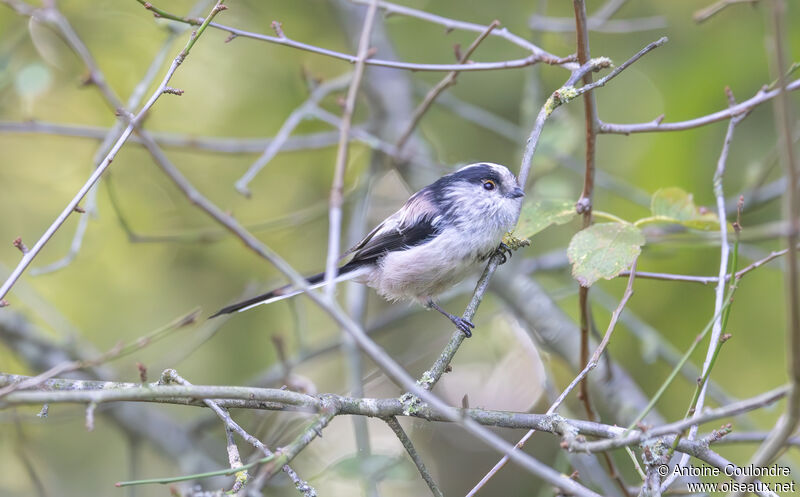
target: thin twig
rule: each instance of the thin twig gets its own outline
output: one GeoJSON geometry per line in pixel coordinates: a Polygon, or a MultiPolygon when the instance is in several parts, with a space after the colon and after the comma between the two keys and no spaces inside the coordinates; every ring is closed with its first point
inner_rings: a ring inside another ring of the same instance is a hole
{"type": "Polygon", "coordinates": [[[410,439],[394,416],[385,418],[386,423],[394,432],[408,453],[410,457],[416,466],[421,476],[429,487],[433,495],[437,497],[443,497],[443,494],[429,472],[410,439]]]}
{"type": "MultiPolygon", "coordinates": [[[[798,179],[800,175],[794,149],[792,145],[792,109],[788,94],[789,89],[785,75],[786,51],[784,30],[787,7],[784,1],[772,0],[771,5],[772,34],[774,46],[775,68],[778,74],[778,98],[773,105],[774,115],[782,151],[781,156],[788,182],[785,194],[784,215],[790,228],[786,237],[788,253],[785,279],[787,303],[786,308],[786,349],[789,379],[791,383],[791,389],[785,410],[767,439],[761,444],[749,462],[750,467],[762,467],[768,465],[779,452],[800,421],[800,270],[797,259],[798,236],[800,236],[800,195],[798,191],[798,179]]],[[[748,474],[739,480],[744,483],[752,482],[754,477],[748,474]]],[[[742,492],[736,492],[734,496],[739,497],[742,492]]]]}
{"type": "MultiPolygon", "coordinates": [[[[586,25],[589,31],[609,33],[626,33],[666,28],[665,18],[658,16],[619,20],[610,19],[628,0],[608,0],[605,4],[596,10],[592,15],[587,18],[586,25]]],[[[575,31],[576,27],[574,18],[560,18],[544,16],[539,14],[534,14],[529,21],[529,27],[535,31],[554,32],[570,32],[575,31]]]]}
{"type": "MultiPolygon", "coordinates": [[[[720,279],[716,276],[705,276],[685,275],[666,273],[643,272],[639,271],[637,277],[648,279],[652,279],[669,281],[690,282],[701,283],[705,285],[712,283],[717,283],[720,279]]],[[[774,251],[764,257],[737,271],[734,275],[734,279],[739,280],[746,274],[774,260],[787,254],[790,249],[786,248],[780,250],[774,251]]],[[[617,276],[622,277],[628,276],[630,272],[624,271],[617,276]]],[[[730,282],[730,274],[725,274],[725,280],[730,282]]],[[[800,243],[795,247],[800,249],[800,243]]]]}
{"type": "Polygon", "coordinates": [[[236,494],[242,489],[249,479],[249,475],[246,469],[241,471],[242,463],[238,447],[235,442],[232,428],[226,423],[224,426],[226,438],[226,446],[229,463],[232,470],[241,470],[236,473],[236,478],[234,484],[229,492],[231,494],[236,494]]]}
{"type": "MultiPolygon", "coordinates": [[[[577,213],[582,214],[582,229],[588,228],[592,223],[593,200],[596,171],[595,163],[596,155],[596,144],[599,122],[594,94],[591,90],[593,83],[592,72],[587,72],[582,76],[583,88],[585,131],[585,169],[583,190],[576,206],[577,213]]],[[[590,57],[589,34],[585,0],[573,0],[575,16],[577,53],[579,63],[584,64],[588,62],[590,57]]],[[[588,363],[589,339],[590,329],[594,327],[589,302],[589,286],[579,285],[579,304],[581,337],[580,358],[582,364],[588,363]]],[[[596,417],[589,395],[588,382],[585,378],[580,382],[579,398],[583,404],[589,419],[593,421],[596,417]]],[[[646,53],[667,41],[663,36],[659,41],[652,43],[633,58],[611,72],[605,80],[610,80],[646,53]]],[[[627,488],[610,456],[604,453],[602,456],[608,468],[611,478],[616,482],[624,496],[628,495],[627,488]]]]}
{"type": "MultiPolygon", "coordinates": [[[[636,260],[634,260],[631,269],[627,287],[619,304],[613,313],[605,335],[595,351],[591,359],[585,367],[562,392],[548,409],[545,414],[549,415],[554,414],[569,394],[588,374],[593,369],[597,366],[600,357],[607,346],[617,322],[625,306],[633,293],[633,284],[636,273],[636,260]]],[[[466,497],[473,497],[507,462],[509,457],[505,456],[468,492],[466,497]]],[[[516,449],[521,449],[536,430],[530,430],[519,440],[515,446],[516,449]]]]}
{"type": "Polygon", "coordinates": [[[122,146],[133,131],[162,94],[164,89],[179,66],[188,55],[195,42],[203,33],[211,21],[220,11],[224,10],[223,0],[219,0],[203,23],[192,35],[183,50],[176,56],[158,87],[138,113],[131,119],[128,125],[103,160],[94,171],[89,178],[56,219],[49,227],[27,254],[25,254],[16,267],[0,288],[0,300],[4,297],[45,245],[73,212],[75,208],[110,165],[122,146]]]}
{"type": "MultiPolygon", "coordinates": [[[[729,107],[723,110],[685,121],[663,123],[664,116],[662,115],[650,122],[634,124],[613,124],[600,121],[598,133],[625,134],[660,131],[677,131],[690,129],[710,124],[719,121],[732,118],[738,115],[747,113],[757,106],[778,96],[782,89],[778,89],[766,91],[762,89],[749,99],[744,101],[733,107],[729,107]]],[[[800,79],[788,83],[785,87],[786,91],[795,91],[800,89],[800,79]]]]}
{"type": "Polygon", "coordinates": [[[693,20],[698,23],[702,23],[709,19],[726,8],[736,4],[746,3],[754,6],[761,1],[759,0],[719,0],[702,9],[696,11],[693,15],[693,20]]]}
{"type": "Polygon", "coordinates": [[[171,322],[136,339],[125,345],[121,343],[95,358],[65,362],[59,364],[27,380],[0,388],[0,399],[6,395],[16,390],[35,388],[47,380],[66,373],[96,366],[127,355],[153,344],[168,336],[171,332],[195,323],[200,310],[196,309],[176,319],[171,322]]]}
{"type": "MultiPolygon", "coordinates": [[[[410,159],[407,155],[403,156],[400,151],[394,144],[384,141],[362,128],[352,128],[351,135],[355,140],[363,143],[370,147],[396,159],[410,159]]],[[[341,119],[337,116],[317,106],[313,106],[309,111],[310,115],[337,128],[341,127],[341,119]]],[[[424,156],[414,156],[410,158],[418,165],[438,170],[436,171],[444,170],[443,166],[424,156]]]]}
{"type": "MultiPolygon", "coordinates": [[[[577,212],[582,215],[582,229],[588,228],[592,223],[592,207],[595,171],[595,155],[598,120],[596,105],[593,93],[587,92],[583,94],[584,108],[585,134],[585,170],[583,188],[581,196],[576,205],[577,212]]],[[[573,6],[575,14],[577,55],[580,64],[586,64],[590,57],[586,8],[584,0],[573,0],[573,6]]],[[[588,287],[581,285],[579,291],[580,331],[581,335],[580,356],[580,364],[587,364],[589,360],[589,335],[592,322],[589,305],[588,287]]],[[[583,404],[589,420],[594,421],[596,416],[592,408],[586,381],[581,381],[579,397],[583,404]]],[[[582,75],[583,87],[591,85],[593,81],[591,72],[582,75]]]]}
{"type": "MultiPolygon", "coordinates": [[[[363,357],[357,345],[348,333],[341,331],[341,350],[347,362],[347,383],[351,396],[363,396],[365,379],[363,357]]],[[[368,230],[368,215],[372,190],[371,181],[361,187],[352,209],[348,229],[348,246],[354,246],[368,230]]],[[[363,326],[365,321],[368,297],[366,286],[350,281],[346,285],[346,300],[347,312],[355,321],[363,326]]],[[[372,453],[369,426],[367,421],[364,417],[352,416],[353,432],[358,456],[363,464],[371,457],[372,453]]],[[[379,476],[377,472],[371,472],[363,482],[364,493],[370,497],[379,495],[377,489],[379,481],[379,476]]],[[[371,156],[368,178],[372,178],[377,171],[382,155],[374,152],[371,156]]]]}
{"type": "MultiPolygon", "coordinates": [[[[488,26],[457,20],[381,0],[379,0],[378,6],[388,14],[396,14],[403,15],[443,26],[448,31],[457,29],[479,33],[485,32],[488,26]]],[[[512,33],[505,28],[492,30],[491,35],[502,38],[530,52],[535,55],[543,57],[544,60],[557,60],[557,57],[546,52],[525,38],[512,33]]],[[[565,63],[560,65],[566,69],[573,70],[576,68],[574,64],[565,63]]],[[[349,0],[353,3],[362,4],[367,4],[372,0],[349,0]]]]}
{"type": "MultiPolygon", "coordinates": [[[[495,62],[479,62],[468,64],[427,64],[403,62],[370,58],[365,61],[366,65],[413,71],[429,71],[438,72],[461,71],[483,71],[509,69],[525,67],[542,62],[553,65],[561,65],[572,68],[572,62],[571,58],[559,58],[538,48],[538,51],[524,58],[507,60],[495,62]]],[[[212,22],[210,26],[238,37],[249,38],[290,47],[346,61],[352,64],[357,63],[358,57],[300,42],[285,36],[271,36],[259,33],[251,32],[212,22]]],[[[170,14],[151,5],[151,10],[158,10],[159,16],[174,21],[192,24],[200,23],[201,19],[189,19],[170,14]]],[[[136,0],[143,4],[145,0],[136,0]]]]}
{"type": "Polygon", "coordinates": [[[621,429],[617,437],[599,441],[583,442],[574,442],[569,448],[578,451],[599,452],[637,444],[644,440],[660,437],[664,435],[680,433],[697,423],[702,424],[737,415],[770,405],[783,398],[789,393],[791,387],[787,385],[764,393],[749,399],[743,400],[718,408],[706,410],[695,418],[684,419],[664,425],[651,428],[645,431],[632,430],[628,435],[624,435],[625,429],[621,429]]]}
{"type": "MultiPolygon", "coordinates": [[[[455,84],[458,75],[458,71],[452,71],[436,84],[426,95],[423,100],[414,111],[411,120],[401,134],[397,142],[397,148],[402,150],[409,137],[427,111],[431,106],[437,97],[449,87],[455,84]]],[[[469,58],[478,46],[494,29],[500,25],[499,21],[494,20],[472,43],[459,59],[459,64],[466,64],[469,60],[469,58]]]]}
{"type": "Polygon", "coordinates": [[[346,86],[351,81],[351,73],[344,75],[323,83],[318,86],[312,91],[307,100],[293,111],[286,119],[275,136],[264,149],[262,153],[235,184],[236,189],[245,196],[250,196],[249,184],[258,174],[279,152],[283,148],[293,131],[309,114],[309,109],[318,104],[325,96],[346,86]]]}
{"type": "MultiPolygon", "coordinates": [[[[68,252],[66,256],[46,266],[31,268],[30,275],[37,275],[49,273],[62,269],[70,264],[78,256],[91,217],[97,215],[97,200],[98,182],[90,190],[87,196],[86,207],[87,215],[81,216],[68,252]]],[[[90,81],[95,83],[99,81],[102,92],[111,105],[119,101],[112,89],[105,84],[105,78],[84,43],[75,33],[67,19],[59,14],[59,20],[57,27],[65,34],[65,38],[73,49],[82,59],[89,73],[90,81]]],[[[169,34],[146,71],[144,76],[134,88],[127,102],[125,109],[132,113],[146,95],[146,91],[157,76],[166,59],[174,41],[184,30],[168,30],[169,34]]],[[[124,128],[123,120],[117,120],[112,128],[107,131],[100,146],[94,154],[93,163],[95,168],[108,153],[112,145],[124,128]]],[[[200,1],[193,7],[192,11],[197,10],[204,2],[200,1]]],[[[58,12],[55,6],[49,8],[58,12]]]]}
{"type": "MultiPolygon", "coordinates": [[[[730,251],[728,240],[728,227],[723,186],[723,180],[730,148],[733,138],[735,127],[748,114],[741,114],[729,120],[726,133],[721,151],[713,177],[713,189],[717,205],[717,213],[719,221],[720,247],[720,259],[715,296],[714,319],[706,357],[703,364],[701,378],[708,378],[719,348],[722,344],[721,337],[724,322],[722,309],[724,304],[730,251]]],[[[699,387],[694,405],[690,407],[694,417],[700,414],[703,409],[708,382],[704,381],[699,387]]],[[[674,473],[663,481],[660,488],[664,492],[677,478],[678,474],[674,473]]],[[[698,430],[696,425],[691,427],[687,436],[687,440],[694,440],[698,430]]],[[[736,105],[731,89],[725,88],[730,107],[736,105]]],[[[688,456],[684,455],[678,463],[680,467],[685,467],[689,460],[688,456]]]]}
{"type": "Polygon", "coordinates": [[[372,0],[367,10],[360,37],[357,50],[357,58],[345,101],[339,129],[339,140],[332,184],[329,199],[329,222],[328,245],[324,279],[326,296],[329,300],[333,300],[335,293],[335,281],[340,253],[344,176],[347,165],[349,153],[349,138],[352,120],[360,85],[365,69],[365,62],[369,54],[370,37],[377,10],[377,0],[372,0]]]}
{"type": "MultiPolygon", "coordinates": [[[[259,440],[247,432],[231,418],[230,414],[214,401],[209,399],[203,399],[203,403],[211,409],[222,420],[226,427],[226,430],[230,430],[236,433],[255,448],[264,454],[265,457],[272,457],[274,453],[259,440]]],[[[293,481],[297,490],[304,494],[305,497],[316,497],[316,491],[306,482],[301,479],[288,464],[289,460],[279,466],[293,481]]],[[[167,384],[174,383],[186,387],[194,386],[183,378],[173,369],[168,369],[163,372],[159,384],[167,384]]],[[[239,460],[237,466],[231,465],[231,469],[240,470],[236,472],[236,483],[242,482],[243,485],[248,479],[248,474],[239,460]]]]}
{"type": "MultiPolygon", "coordinates": [[[[227,154],[245,154],[262,153],[272,142],[275,138],[242,138],[232,137],[198,136],[166,132],[150,131],[152,137],[159,146],[170,148],[184,148],[207,152],[227,154]]],[[[110,129],[103,127],[35,121],[16,122],[12,121],[0,121],[0,133],[36,133],[93,139],[102,141],[108,134],[110,129]]],[[[299,135],[295,135],[288,137],[281,148],[283,152],[324,148],[334,145],[338,142],[338,132],[328,131],[299,135]]],[[[129,138],[128,143],[141,145],[141,139],[135,135],[129,138]]]]}

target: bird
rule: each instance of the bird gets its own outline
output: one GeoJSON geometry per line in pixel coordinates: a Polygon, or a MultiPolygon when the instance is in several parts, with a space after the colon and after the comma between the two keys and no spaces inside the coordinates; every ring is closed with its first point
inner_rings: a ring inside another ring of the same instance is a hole
{"type": "MultiPolygon", "coordinates": [[[[438,295],[480,268],[480,264],[499,251],[502,264],[512,252],[501,240],[515,226],[520,210],[524,191],[511,171],[503,165],[487,162],[479,162],[462,167],[414,193],[398,211],[389,216],[342,256],[342,260],[350,259],[339,267],[335,281],[353,280],[375,289],[380,296],[390,301],[413,300],[444,315],[467,337],[471,337],[474,324],[443,309],[435,300],[438,295]]],[[[303,292],[290,284],[223,308],[210,317],[241,311],[294,296],[303,292]]],[[[325,285],[325,272],[305,278],[310,289],[325,285]]]]}

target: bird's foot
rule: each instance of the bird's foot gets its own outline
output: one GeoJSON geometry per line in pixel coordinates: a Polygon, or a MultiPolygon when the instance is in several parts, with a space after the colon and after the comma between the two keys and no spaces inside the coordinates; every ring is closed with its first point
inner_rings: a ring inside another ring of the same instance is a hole
{"type": "Polygon", "coordinates": [[[472,335],[471,329],[475,327],[473,323],[466,319],[453,315],[448,316],[454,325],[462,332],[463,332],[466,338],[470,338],[472,335]]]}
{"type": "Polygon", "coordinates": [[[511,258],[513,254],[513,252],[511,248],[503,242],[501,242],[496,251],[496,253],[500,258],[499,266],[507,262],[507,260],[511,258]]]}

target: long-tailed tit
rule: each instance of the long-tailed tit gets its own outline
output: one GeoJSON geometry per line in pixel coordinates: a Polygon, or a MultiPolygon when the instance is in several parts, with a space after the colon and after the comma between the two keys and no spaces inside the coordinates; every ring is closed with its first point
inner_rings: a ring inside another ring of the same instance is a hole
{"type": "MultiPolygon", "coordinates": [[[[449,318],[467,337],[471,336],[472,322],[447,312],[434,301],[435,297],[475,270],[496,251],[507,249],[501,242],[503,235],[514,227],[524,193],[513,174],[503,165],[476,162],[443,177],[412,195],[402,208],[387,218],[346,254],[352,254],[349,261],[338,269],[336,281],[353,280],[371,287],[388,300],[413,299],[449,318]]],[[[223,308],[211,317],[242,310],[290,297],[302,292],[289,285],[223,308]]],[[[314,288],[325,285],[325,274],[321,273],[307,278],[309,287],[314,288]]]]}

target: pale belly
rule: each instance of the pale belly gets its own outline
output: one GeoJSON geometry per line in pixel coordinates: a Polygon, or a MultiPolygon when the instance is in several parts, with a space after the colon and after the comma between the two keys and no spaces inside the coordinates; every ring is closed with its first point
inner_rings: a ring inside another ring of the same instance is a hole
{"type": "Polygon", "coordinates": [[[438,295],[462,280],[467,276],[480,270],[488,256],[492,254],[499,243],[494,236],[483,239],[472,239],[469,244],[462,243],[463,237],[449,237],[441,234],[437,239],[425,244],[403,251],[392,252],[381,259],[377,268],[364,278],[362,282],[375,289],[380,295],[389,300],[414,299],[423,302],[438,295]]]}

